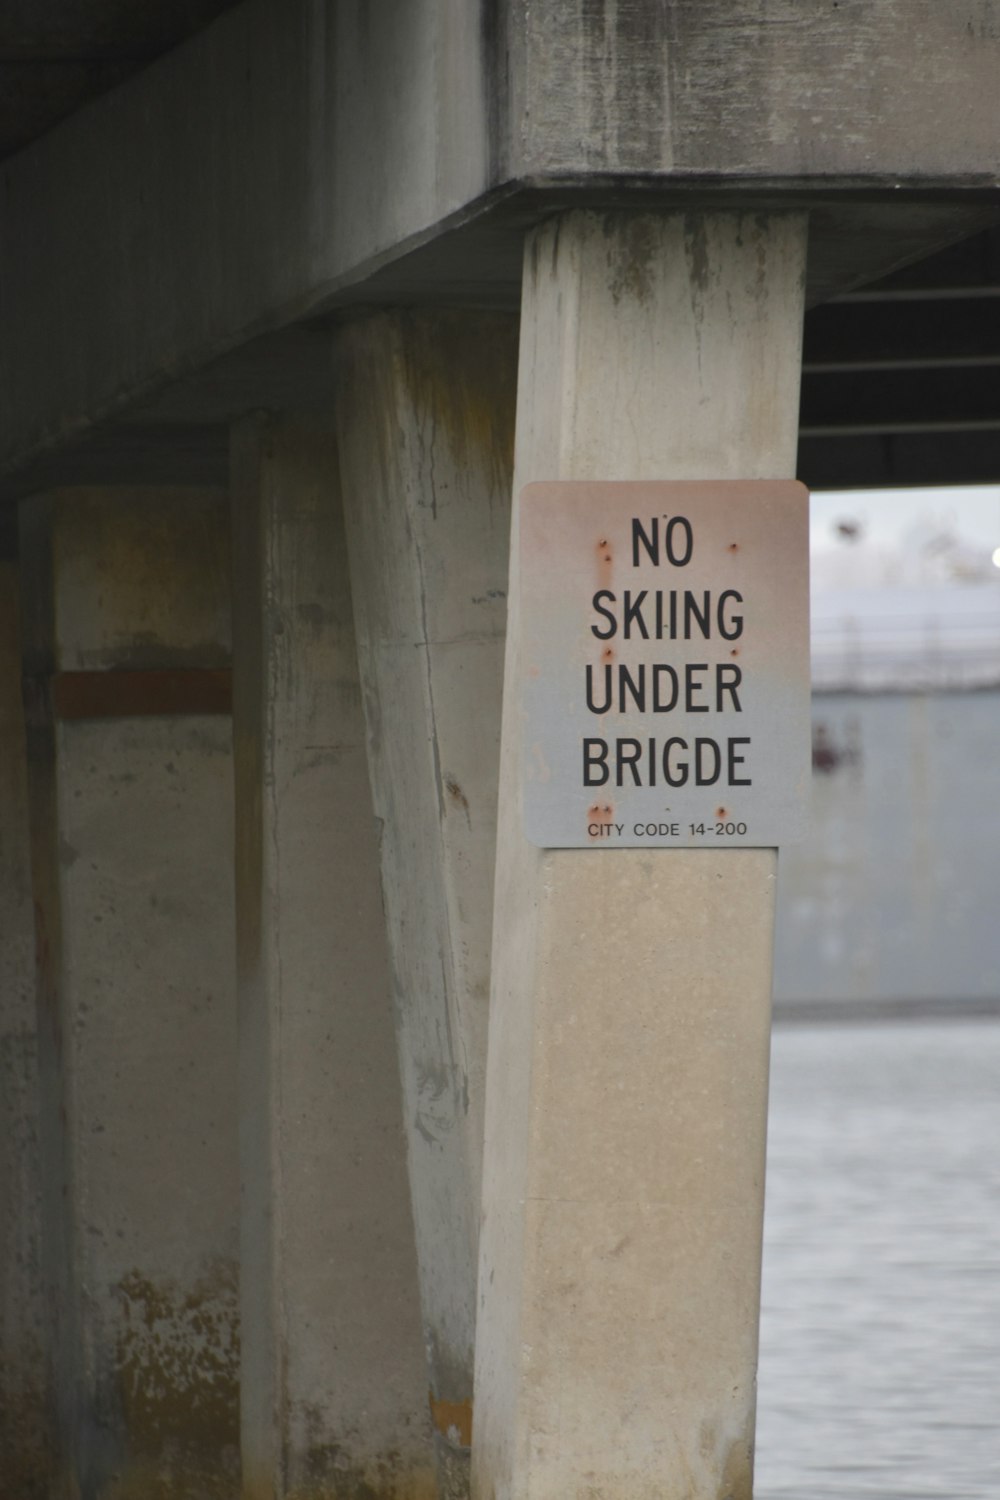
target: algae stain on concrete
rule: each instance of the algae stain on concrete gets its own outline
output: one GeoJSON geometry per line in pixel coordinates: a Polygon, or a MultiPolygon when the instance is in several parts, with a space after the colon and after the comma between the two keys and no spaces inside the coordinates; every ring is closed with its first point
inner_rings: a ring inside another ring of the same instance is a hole
{"type": "Polygon", "coordinates": [[[379,1459],[360,1464],[345,1463],[333,1450],[323,1450],[312,1455],[321,1477],[305,1479],[285,1491],[286,1500],[439,1500],[437,1481],[433,1468],[410,1465],[399,1455],[389,1452],[379,1459]]]}
{"type": "Polygon", "coordinates": [[[608,285],[616,306],[624,299],[644,307],[651,303],[662,256],[662,241],[657,220],[649,215],[624,216],[617,214],[606,214],[603,227],[608,244],[608,285]]]}
{"type": "Polygon", "coordinates": [[[279,1473],[268,1472],[266,1465],[251,1475],[244,1471],[242,1500],[273,1500],[278,1493],[286,1500],[448,1500],[440,1491],[434,1467],[428,1414],[418,1409],[396,1424],[394,1437],[385,1429],[377,1436],[378,1423],[342,1421],[334,1405],[300,1400],[290,1404],[286,1410],[287,1425],[279,1473]]]}
{"type": "Polygon", "coordinates": [[[114,1354],[114,1373],[122,1425],[124,1462],[102,1490],[102,1500],[233,1500],[238,1490],[239,1416],[239,1341],[236,1267],[220,1260],[192,1284],[183,1287],[171,1280],[153,1280],[136,1269],[121,1278],[116,1289],[122,1311],[114,1354]]]}
{"type": "Polygon", "coordinates": [[[51,1426],[51,1414],[45,1393],[27,1381],[17,1390],[10,1388],[12,1371],[6,1371],[8,1385],[0,1398],[0,1500],[47,1500],[53,1492],[53,1468],[51,1426]]]}
{"type": "Polygon", "coordinates": [[[485,455],[489,463],[493,489],[503,501],[507,500],[513,459],[513,414],[516,407],[517,321],[506,314],[482,315],[470,326],[465,316],[443,311],[433,315],[409,314],[404,354],[409,388],[416,408],[429,434],[441,436],[449,447],[456,471],[461,474],[473,465],[473,455],[485,455]],[[456,384],[455,369],[464,371],[464,379],[456,384]]]}

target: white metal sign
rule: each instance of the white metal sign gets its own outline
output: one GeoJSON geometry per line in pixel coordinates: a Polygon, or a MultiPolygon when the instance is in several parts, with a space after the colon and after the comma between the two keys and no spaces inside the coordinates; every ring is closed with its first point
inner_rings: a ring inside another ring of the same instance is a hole
{"type": "Polygon", "coordinates": [[[524,829],[529,841],[543,847],[670,847],[775,846],[801,836],[810,775],[808,493],[794,481],[686,482],[560,482],[529,484],[519,498],[524,754],[524,829]]]}

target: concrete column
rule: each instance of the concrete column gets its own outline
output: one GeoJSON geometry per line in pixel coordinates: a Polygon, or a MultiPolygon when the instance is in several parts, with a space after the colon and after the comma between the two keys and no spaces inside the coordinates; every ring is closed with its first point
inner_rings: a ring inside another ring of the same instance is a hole
{"type": "Polygon", "coordinates": [[[234,708],[237,812],[237,880],[242,1176],[242,1491],[247,1500],[354,1500],[358,1496],[422,1500],[435,1490],[391,1003],[335,447],[324,430],[291,419],[260,418],[238,425],[232,447],[235,628],[234,708]]]}
{"type": "Polygon", "coordinates": [[[506,579],[516,360],[516,322],[507,315],[438,314],[377,316],[343,335],[338,426],[374,800],[381,831],[381,868],[392,963],[401,1074],[432,1402],[443,1491],[448,1495],[467,1492],[472,1393],[477,1245],[506,579]]]}
{"type": "Polygon", "coordinates": [[[47,1364],[47,1321],[41,1263],[41,1174],[39,1140],[39,1088],[35,1012],[32,913],[28,833],[27,790],[19,640],[17,566],[12,556],[0,556],[0,1495],[18,1496],[18,1500],[48,1500],[52,1443],[47,1364]]]}
{"type": "Polygon", "coordinates": [[[223,493],[163,490],[67,491],[26,502],[21,509],[21,573],[36,950],[45,1262],[52,1313],[51,1347],[57,1416],[55,1496],[99,1500],[186,1496],[232,1500],[237,1467],[237,1194],[230,722],[227,715],[229,635],[227,512],[223,493]]]}
{"type": "MultiPolygon", "coordinates": [[[[776,851],[537,850],[521,836],[517,539],[513,536],[501,779],[477,1349],[474,1491],[482,1500],[563,1500],[569,1495],[636,1500],[749,1500],[751,1491],[776,851]]],[[[729,214],[602,216],[579,212],[548,222],[528,237],[524,262],[515,490],[532,480],[787,477],[794,467],[806,230],[804,218],[729,214]]]]}

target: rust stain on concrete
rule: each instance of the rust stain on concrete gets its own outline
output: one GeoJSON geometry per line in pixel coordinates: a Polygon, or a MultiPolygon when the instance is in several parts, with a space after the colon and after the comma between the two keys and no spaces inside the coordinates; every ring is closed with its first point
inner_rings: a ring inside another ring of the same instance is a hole
{"type": "Polygon", "coordinates": [[[473,1408],[471,1401],[453,1402],[437,1399],[431,1394],[429,1398],[431,1416],[435,1429],[452,1444],[464,1447],[471,1447],[472,1435],[473,1408]]]}
{"type": "Polygon", "coordinates": [[[129,671],[113,670],[59,672],[51,680],[51,698],[54,716],[61,720],[155,716],[201,715],[229,715],[232,710],[231,672],[222,669],[129,671]]]}

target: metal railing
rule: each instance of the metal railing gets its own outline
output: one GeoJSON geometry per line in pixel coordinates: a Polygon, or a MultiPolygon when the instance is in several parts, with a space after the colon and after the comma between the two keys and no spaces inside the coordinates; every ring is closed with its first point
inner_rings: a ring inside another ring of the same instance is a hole
{"type": "Polygon", "coordinates": [[[811,633],[813,691],[857,691],[956,690],[1000,685],[1000,611],[978,613],[888,615],[859,617],[851,614],[836,617],[813,619],[811,633]]]}

